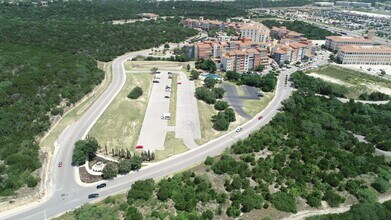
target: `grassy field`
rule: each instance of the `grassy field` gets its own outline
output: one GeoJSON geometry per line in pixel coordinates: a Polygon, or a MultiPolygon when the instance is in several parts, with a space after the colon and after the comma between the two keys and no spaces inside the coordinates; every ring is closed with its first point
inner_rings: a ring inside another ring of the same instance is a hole
{"type": "Polygon", "coordinates": [[[310,72],[313,72],[335,78],[350,84],[355,85],[375,84],[386,87],[391,88],[391,81],[380,77],[374,76],[368,74],[362,73],[358,71],[332,66],[328,66],[322,67],[317,70],[310,72]]]}
{"type": "Polygon", "coordinates": [[[117,148],[120,149],[129,149],[130,151],[134,151],[134,147],[137,141],[146,110],[151,88],[152,75],[148,73],[141,74],[127,74],[126,82],[124,86],[117,96],[92,128],[89,134],[90,136],[95,137],[102,146],[107,146],[109,152],[113,149],[117,148]],[[126,97],[135,86],[140,86],[144,92],[140,98],[135,101],[126,97]]]}
{"type": "Polygon", "coordinates": [[[124,63],[126,72],[127,71],[132,71],[136,70],[136,71],[140,70],[144,71],[148,71],[152,68],[157,67],[159,71],[160,70],[169,70],[167,71],[182,70],[182,66],[186,67],[187,63],[174,62],[164,61],[129,61],[124,63]]]}
{"type": "Polygon", "coordinates": [[[177,84],[179,75],[176,72],[175,74],[174,72],[172,81],[171,86],[170,102],[169,111],[171,114],[170,120],[168,120],[168,125],[171,126],[175,126],[176,122],[176,112],[177,94],[177,89],[178,85],[177,84]]]}
{"type": "Polygon", "coordinates": [[[96,88],[94,93],[90,96],[88,96],[83,100],[74,108],[65,114],[61,120],[58,123],[48,134],[45,138],[43,138],[41,144],[40,142],[40,147],[48,152],[54,152],[54,143],[57,138],[66,127],[79,119],[83,114],[93,103],[105,90],[109,85],[112,79],[111,63],[106,63],[101,65],[101,67],[105,72],[105,79],[100,86],[96,88]]]}
{"type": "Polygon", "coordinates": [[[252,116],[254,116],[266,108],[266,107],[273,98],[274,97],[274,93],[265,93],[264,97],[262,97],[258,100],[244,100],[243,103],[244,105],[243,110],[248,114],[252,116]]]}
{"type": "Polygon", "coordinates": [[[161,151],[156,151],[155,154],[155,158],[154,162],[157,161],[159,161],[170,157],[177,154],[187,151],[188,149],[184,144],[182,139],[175,138],[175,133],[173,132],[167,132],[167,133],[164,146],[165,149],[161,151]]]}

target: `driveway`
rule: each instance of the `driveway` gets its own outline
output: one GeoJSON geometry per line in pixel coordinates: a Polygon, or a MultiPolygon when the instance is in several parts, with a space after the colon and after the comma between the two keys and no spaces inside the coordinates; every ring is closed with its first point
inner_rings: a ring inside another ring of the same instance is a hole
{"type": "Polygon", "coordinates": [[[244,104],[243,103],[243,99],[246,99],[244,98],[239,96],[238,92],[237,91],[236,86],[230,84],[225,82],[224,81],[221,85],[221,87],[225,90],[225,94],[224,95],[223,100],[227,101],[229,104],[234,110],[234,111],[242,117],[249,120],[252,119],[252,116],[248,115],[243,109],[244,104]]]}
{"type": "Polygon", "coordinates": [[[186,146],[190,149],[198,147],[194,140],[201,138],[201,134],[199,118],[197,102],[194,95],[195,91],[195,86],[194,81],[190,81],[184,72],[178,72],[179,76],[178,82],[181,82],[181,85],[178,85],[177,90],[176,116],[175,138],[182,138],[186,146]]]}
{"type": "Polygon", "coordinates": [[[168,127],[166,119],[161,119],[161,115],[164,113],[169,113],[169,107],[170,101],[165,96],[171,93],[166,91],[166,85],[171,86],[171,79],[168,79],[168,71],[160,71],[160,76],[159,83],[153,83],[152,89],[144,118],[137,145],[142,145],[144,150],[156,151],[157,150],[164,150],[164,144],[168,127]]]}

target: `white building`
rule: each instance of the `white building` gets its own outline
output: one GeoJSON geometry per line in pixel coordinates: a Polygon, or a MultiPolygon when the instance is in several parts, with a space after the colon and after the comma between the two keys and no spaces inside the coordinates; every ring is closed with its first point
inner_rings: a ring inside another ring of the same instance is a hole
{"type": "Polygon", "coordinates": [[[244,38],[250,39],[255,42],[268,42],[269,40],[270,33],[270,29],[260,23],[255,22],[253,23],[245,23],[240,29],[241,37],[244,38]]]}

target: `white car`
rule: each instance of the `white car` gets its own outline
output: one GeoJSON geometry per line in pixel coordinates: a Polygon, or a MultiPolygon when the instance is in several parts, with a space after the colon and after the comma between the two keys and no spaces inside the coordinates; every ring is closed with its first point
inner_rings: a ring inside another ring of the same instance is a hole
{"type": "Polygon", "coordinates": [[[242,131],[242,128],[240,127],[239,126],[236,130],[236,132],[238,132],[242,131]]]}

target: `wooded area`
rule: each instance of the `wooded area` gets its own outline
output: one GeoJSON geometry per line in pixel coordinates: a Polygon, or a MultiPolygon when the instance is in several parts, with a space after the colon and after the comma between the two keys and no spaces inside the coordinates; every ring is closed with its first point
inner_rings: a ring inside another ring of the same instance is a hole
{"type": "Polygon", "coordinates": [[[30,187],[36,186],[39,178],[30,174],[41,166],[39,158],[39,147],[35,139],[44,133],[50,126],[50,117],[63,113],[65,107],[75,103],[92,90],[104,77],[103,72],[97,68],[96,60],[108,61],[127,52],[154,47],[169,42],[179,42],[198,33],[194,30],[180,26],[180,18],[172,18],[164,20],[142,22],[120,25],[113,25],[109,23],[102,23],[101,17],[110,17],[114,9],[110,8],[105,9],[101,6],[108,2],[94,2],[90,4],[86,2],[70,2],[71,7],[64,7],[64,3],[56,3],[47,7],[8,6],[0,4],[0,25],[1,29],[0,42],[0,137],[0,160],[5,162],[0,164],[0,196],[12,195],[16,190],[26,184],[30,187]],[[99,9],[99,13],[93,13],[95,3],[99,9]],[[83,6],[84,11],[79,10],[78,6],[83,6]]]}

